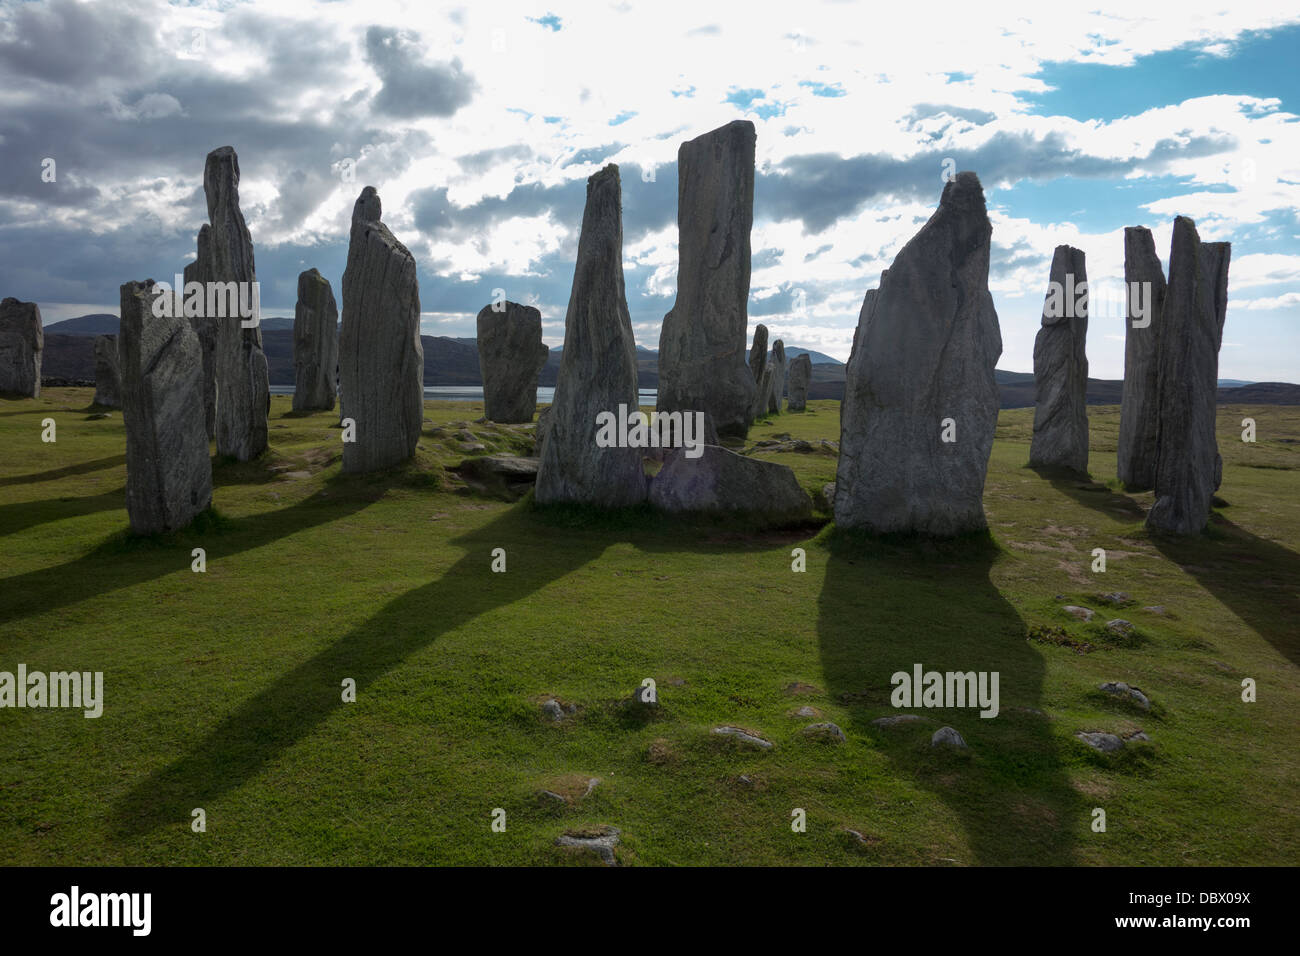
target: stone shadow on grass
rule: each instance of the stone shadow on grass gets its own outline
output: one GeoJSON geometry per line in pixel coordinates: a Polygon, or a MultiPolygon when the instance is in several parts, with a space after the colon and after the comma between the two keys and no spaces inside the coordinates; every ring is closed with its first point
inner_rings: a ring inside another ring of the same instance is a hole
{"type": "Polygon", "coordinates": [[[0,538],[43,524],[113,510],[125,508],[125,486],[112,491],[98,494],[9,503],[0,505],[0,538]]]}
{"type": "Polygon", "coordinates": [[[1088,826],[1085,806],[1072,786],[1046,717],[1023,708],[1040,709],[1045,667],[1041,652],[1027,642],[1024,621],[988,578],[999,550],[988,534],[941,542],[918,539],[879,538],[831,529],[826,537],[827,571],[818,606],[817,630],[826,691],[849,709],[853,728],[888,758],[896,774],[937,795],[963,827],[974,859],[961,862],[985,865],[1070,865],[1077,837],[1088,826]],[[891,676],[899,670],[911,674],[916,663],[926,671],[999,672],[1000,712],[996,718],[979,718],[979,708],[893,708],[891,676]],[[968,743],[969,752],[930,746],[930,737],[942,724],[955,728],[968,743]],[[877,728],[875,718],[912,713],[933,720],[877,728]]]}
{"type": "Polygon", "coordinates": [[[123,465],[126,463],[126,455],[109,456],[32,474],[15,475],[0,478],[0,487],[22,485],[57,480],[123,465]]]}
{"type": "Polygon", "coordinates": [[[1108,486],[1086,475],[1055,468],[1035,467],[1029,469],[1049,483],[1056,490],[1085,507],[1095,510],[1114,520],[1129,522],[1143,521],[1147,510],[1138,502],[1126,494],[1117,493],[1108,486]]]}

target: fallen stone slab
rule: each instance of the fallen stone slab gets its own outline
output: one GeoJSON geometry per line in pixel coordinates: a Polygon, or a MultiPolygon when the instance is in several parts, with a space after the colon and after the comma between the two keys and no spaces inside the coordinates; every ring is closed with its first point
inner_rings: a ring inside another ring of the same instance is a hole
{"type": "Polygon", "coordinates": [[[773,743],[740,728],[732,726],[722,726],[711,729],[712,734],[734,738],[744,744],[764,750],[769,750],[773,748],[773,743]]]}
{"type": "Polygon", "coordinates": [[[788,466],[740,455],[719,446],[705,445],[699,458],[689,458],[686,449],[672,449],[665,457],[664,465],[650,483],[649,499],[651,504],[669,513],[744,513],[762,516],[766,520],[781,522],[799,521],[811,516],[812,502],[788,466]]]}

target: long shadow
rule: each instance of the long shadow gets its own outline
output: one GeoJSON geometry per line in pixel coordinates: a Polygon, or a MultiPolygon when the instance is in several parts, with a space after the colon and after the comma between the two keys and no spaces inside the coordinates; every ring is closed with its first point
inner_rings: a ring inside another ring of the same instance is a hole
{"type": "Polygon", "coordinates": [[[299,740],[341,706],[341,679],[354,678],[358,694],[409,656],[454,629],[494,609],[518,601],[589,562],[609,545],[606,540],[583,547],[555,548],[544,566],[522,566],[505,575],[489,573],[490,551],[518,535],[536,534],[536,529],[522,526],[532,520],[525,506],[513,509],[487,525],[452,541],[467,553],[436,579],[393,600],[378,613],[244,703],[184,755],[133,788],[113,809],[113,823],[121,838],[136,836],[167,823],[188,820],[191,809],[246,783],[272,758],[299,740]]]}
{"type": "Polygon", "coordinates": [[[1128,522],[1140,521],[1145,517],[1146,509],[1136,501],[1126,495],[1117,493],[1105,484],[1095,481],[1088,476],[1052,468],[1037,467],[1029,469],[1048,482],[1054,489],[1084,506],[1097,511],[1112,519],[1128,522]]]}
{"type": "Polygon", "coordinates": [[[963,826],[975,859],[976,864],[1070,864],[1077,835],[1086,824],[1086,812],[1063,767],[1046,719],[1039,712],[1045,669],[1041,656],[1027,643],[1024,622],[988,578],[998,548],[987,535],[942,543],[919,541],[887,541],[833,531],[826,538],[829,549],[827,573],[818,608],[818,636],[826,689],[849,709],[853,725],[872,740],[901,776],[938,795],[963,826]],[[926,671],[999,672],[1000,713],[994,718],[980,718],[978,708],[893,708],[891,675],[900,671],[911,675],[917,663],[926,671]],[[930,736],[943,724],[953,727],[967,740],[969,752],[931,746],[930,736]],[[877,727],[874,719],[911,713],[929,720],[877,727]]]}
{"type": "Polygon", "coordinates": [[[214,519],[206,512],[190,528],[168,535],[140,539],[124,531],[113,534],[88,553],[62,564],[0,579],[0,624],[82,602],[99,595],[136,585],[167,575],[188,566],[191,548],[202,545],[212,556],[238,554],[323,523],[331,522],[355,513],[382,496],[387,485],[379,483],[361,485],[338,476],[327,480],[325,488],[294,506],[237,519],[214,519]]]}
{"type": "Polygon", "coordinates": [[[105,457],[32,474],[8,476],[0,479],[0,487],[29,484],[56,480],[122,465],[126,463],[126,455],[122,455],[105,457]]]}
{"type": "Polygon", "coordinates": [[[0,505],[0,538],[38,525],[106,511],[125,508],[125,486],[114,491],[88,496],[59,498],[21,502],[0,505]]]}
{"type": "Polygon", "coordinates": [[[1196,579],[1198,583],[1294,664],[1300,665],[1300,564],[1300,555],[1279,544],[1254,535],[1216,512],[1212,517],[1206,533],[1185,537],[1156,533],[1150,534],[1150,540],[1163,555],[1196,579]]]}

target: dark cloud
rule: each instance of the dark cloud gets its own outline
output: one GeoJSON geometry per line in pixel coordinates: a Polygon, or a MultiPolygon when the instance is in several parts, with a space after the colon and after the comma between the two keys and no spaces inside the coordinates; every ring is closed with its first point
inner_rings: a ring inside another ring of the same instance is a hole
{"type": "Polygon", "coordinates": [[[409,118],[428,116],[448,117],[470,102],[477,87],[473,78],[463,71],[459,58],[445,63],[425,64],[420,60],[417,34],[372,25],[366,32],[365,57],[384,83],[372,102],[374,108],[391,116],[409,118]]]}

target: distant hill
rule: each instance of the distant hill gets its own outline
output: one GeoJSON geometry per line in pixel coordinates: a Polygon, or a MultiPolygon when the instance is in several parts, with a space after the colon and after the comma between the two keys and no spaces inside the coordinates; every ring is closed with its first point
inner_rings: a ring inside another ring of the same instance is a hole
{"type": "Polygon", "coordinates": [[[119,316],[112,314],[89,314],[52,323],[45,324],[43,330],[45,334],[98,336],[104,334],[117,334],[119,327],[119,316]]]}

